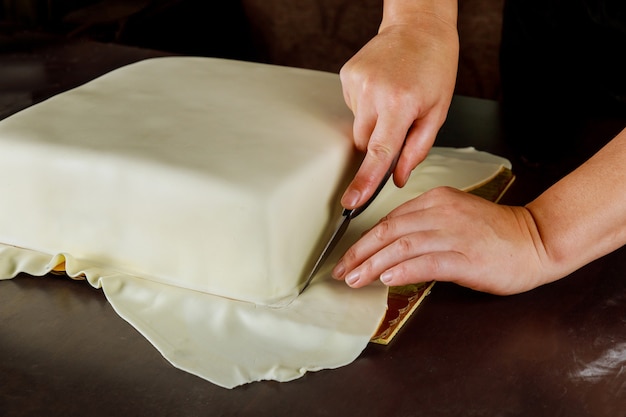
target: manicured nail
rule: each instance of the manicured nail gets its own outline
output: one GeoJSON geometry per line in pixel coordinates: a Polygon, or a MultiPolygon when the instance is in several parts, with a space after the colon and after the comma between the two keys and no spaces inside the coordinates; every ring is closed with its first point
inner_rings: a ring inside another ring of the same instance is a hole
{"type": "Polygon", "coordinates": [[[356,271],[352,271],[346,276],[345,280],[347,284],[351,286],[357,282],[359,278],[359,273],[356,271]]]}
{"type": "Polygon", "coordinates": [[[361,193],[356,190],[350,190],[349,192],[344,195],[341,202],[344,207],[349,207],[347,208],[355,207],[357,206],[361,193]]]}
{"type": "Polygon", "coordinates": [[[390,284],[391,280],[392,280],[393,276],[392,272],[388,270],[388,271],[383,272],[380,277],[380,279],[382,283],[387,285],[390,284]]]}

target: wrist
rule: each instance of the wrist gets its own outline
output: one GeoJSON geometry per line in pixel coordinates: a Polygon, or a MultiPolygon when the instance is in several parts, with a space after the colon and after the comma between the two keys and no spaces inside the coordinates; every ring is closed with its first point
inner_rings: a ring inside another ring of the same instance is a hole
{"type": "Polygon", "coordinates": [[[384,0],[383,17],[379,28],[379,32],[390,26],[404,25],[415,28],[422,28],[422,30],[427,30],[432,27],[443,25],[456,32],[457,28],[458,7],[457,0],[423,0],[419,1],[411,0],[384,0]]]}

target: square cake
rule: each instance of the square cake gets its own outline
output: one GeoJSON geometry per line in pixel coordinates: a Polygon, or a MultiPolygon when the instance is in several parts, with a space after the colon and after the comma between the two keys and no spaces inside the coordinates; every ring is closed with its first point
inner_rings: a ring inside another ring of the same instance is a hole
{"type": "Polygon", "coordinates": [[[0,242],[53,255],[58,254],[107,266],[143,278],[216,295],[265,305],[296,297],[331,216],[338,211],[337,199],[350,173],[354,154],[351,135],[352,115],[343,102],[337,74],[211,58],[169,57],[146,60],[117,70],[0,121],[0,193],[4,196],[0,211],[0,242]]]}

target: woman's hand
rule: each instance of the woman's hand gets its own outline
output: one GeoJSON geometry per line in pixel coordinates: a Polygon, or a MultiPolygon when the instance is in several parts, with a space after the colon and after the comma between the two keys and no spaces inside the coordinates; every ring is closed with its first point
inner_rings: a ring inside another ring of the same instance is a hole
{"type": "Polygon", "coordinates": [[[426,156],[434,142],[436,134],[446,118],[455,85],[458,59],[458,37],[455,20],[451,22],[434,13],[423,12],[397,19],[391,24],[386,24],[384,18],[380,32],[349,61],[345,64],[340,73],[345,100],[355,117],[353,133],[356,148],[367,153],[358,172],[342,198],[342,205],[347,208],[354,208],[363,204],[376,188],[397,153],[403,149],[394,173],[394,181],[399,187],[405,184],[411,172],[426,156]],[[405,23],[395,23],[400,19],[405,23]]]}
{"type": "Polygon", "coordinates": [[[333,276],[338,279],[345,279],[347,284],[355,288],[365,286],[378,279],[391,286],[430,281],[450,281],[476,290],[503,295],[523,292],[560,277],[552,273],[547,266],[549,261],[531,212],[526,208],[499,205],[469,194],[447,187],[440,187],[427,192],[397,208],[366,233],[346,253],[333,270],[333,276]]]}

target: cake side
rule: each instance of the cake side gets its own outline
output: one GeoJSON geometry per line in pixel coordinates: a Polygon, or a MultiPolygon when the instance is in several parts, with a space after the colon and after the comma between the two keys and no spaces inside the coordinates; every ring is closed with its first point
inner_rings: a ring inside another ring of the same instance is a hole
{"type": "Polygon", "coordinates": [[[353,154],[350,135],[351,115],[342,100],[339,80],[335,74],[207,58],[158,58],[125,67],[10,117],[0,123],[0,192],[8,197],[0,210],[0,241],[48,253],[63,253],[108,265],[142,277],[227,297],[263,304],[297,294],[304,266],[329,219],[331,203],[335,200],[353,154]]]}
{"type": "MultiPolygon", "coordinates": [[[[341,212],[340,197],[348,182],[352,178],[357,167],[356,163],[346,163],[346,155],[351,153],[350,148],[339,151],[329,147],[308,165],[300,170],[297,176],[286,178],[269,198],[267,209],[268,240],[273,251],[269,257],[274,264],[270,271],[278,271],[288,275],[294,274],[300,278],[291,296],[297,295],[301,287],[305,282],[318,256],[329,237],[330,225],[334,226],[337,216],[341,212]],[[283,207],[286,202],[289,207],[283,207]]],[[[269,275],[268,286],[275,285],[279,282],[269,275]]]]}

